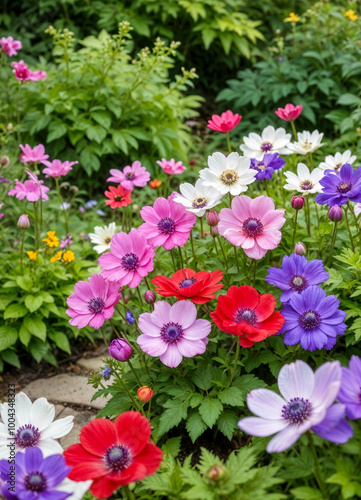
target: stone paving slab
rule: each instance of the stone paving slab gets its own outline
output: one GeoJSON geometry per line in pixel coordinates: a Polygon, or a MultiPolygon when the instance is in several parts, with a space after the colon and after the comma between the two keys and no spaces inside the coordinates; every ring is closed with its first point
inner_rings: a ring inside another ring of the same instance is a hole
{"type": "Polygon", "coordinates": [[[64,408],[58,418],[64,418],[71,415],[74,416],[74,424],[73,428],[70,433],[60,439],[59,441],[63,449],[67,449],[71,445],[79,442],[79,435],[82,427],[88,423],[95,418],[95,414],[89,411],[77,411],[71,408],[64,408]]]}
{"type": "Polygon", "coordinates": [[[78,365],[90,371],[98,372],[101,367],[105,365],[103,361],[106,357],[106,355],[102,355],[104,356],[100,356],[89,358],[82,358],[76,362],[78,365]]]}

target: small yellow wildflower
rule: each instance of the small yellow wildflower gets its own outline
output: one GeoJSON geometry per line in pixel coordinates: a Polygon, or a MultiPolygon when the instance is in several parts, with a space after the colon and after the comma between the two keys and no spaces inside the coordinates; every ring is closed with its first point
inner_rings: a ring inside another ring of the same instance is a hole
{"type": "Polygon", "coordinates": [[[47,246],[51,248],[52,247],[58,247],[59,245],[59,239],[56,235],[55,237],[55,231],[49,231],[46,233],[48,237],[43,239],[42,241],[46,242],[47,246]]]}
{"type": "Polygon", "coordinates": [[[283,21],[288,22],[292,22],[296,23],[301,20],[300,19],[294,12],[291,12],[288,17],[283,21]]]}
{"type": "Polygon", "coordinates": [[[62,250],[58,252],[50,259],[50,263],[53,263],[59,261],[61,259],[63,251],[62,250]]]}
{"type": "Polygon", "coordinates": [[[75,255],[73,251],[69,250],[68,250],[64,253],[63,258],[64,261],[69,263],[75,260],[75,255]]]}
{"type": "Polygon", "coordinates": [[[38,251],[32,252],[34,251],[28,251],[26,252],[30,260],[36,261],[37,259],[37,257],[38,251]]]}
{"type": "Polygon", "coordinates": [[[356,21],[358,18],[358,16],[357,16],[355,11],[351,9],[347,11],[346,11],[344,15],[346,16],[344,17],[346,17],[352,21],[356,21]]]}

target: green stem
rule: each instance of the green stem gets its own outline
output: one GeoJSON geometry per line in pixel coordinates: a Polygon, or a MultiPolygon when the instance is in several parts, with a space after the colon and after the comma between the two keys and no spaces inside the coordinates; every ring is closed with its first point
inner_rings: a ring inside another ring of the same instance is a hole
{"type": "Polygon", "coordinates": [[[24,243],[25,235],[25,231],[23,228],[22,233],[21,250],[21,255],[20,253],[21,261],[20,259],[21,269],[21,273],[23,276],[23,255],[24,243]]]}
{"type": "Polygon", "coordinates": [[[231,386],[232,382],[234,378],[237,367],[240,351],[240,345],[238,341],[237,343],[236,352],[234,366],[231,375],[229,386],[231,386]]]}
{"type": "Polygon", "coordinates": [[[180,247],[178,247],[178,252],[180,260],[181,268],[183,269],[184,267],[182,255],[180,247]]]}
{"type": "Polygon", "coordinates": [[[297,134],[294,122],[293,120],[290,121],[294,137],[295,140],[297,140],[297,134]]]}
{"type": "Polygon", "coordinates": [[[219,253],[218,248],[216,243],[216,239],[215,237],[211,238],[213,239],[216,252],[218,257],[219,257],[219,253]]]}
{"type": "Polygon", "coordinates": [[[240,271],[238,260],[236,247],[234,245],[233,249],[234,248],[235,261],[236,261],[237,272],[239,273],[240,271]]]}
{"type": "Polygon", "coordinates": [[[229,207],[232,208],[232,196],[230,192],[228,192],[229,202],[229,207]]]}
{"type": "Polygon", "coordinates": [[[151,290],[151,288],[148,281],[146,276],[144,277],[148,290],[152,291],[151,290]]]}
{"type": "Polygon", "coordinates": [[[200,217],[200,227],[201,225],[200,234],[202,239],[204,238],[203,223],[203,217],[200,217]]]}
{"type": "Polygon", "coordinates": [[[35,249],[38,250],[39,246],[39,237],[38,218],[38,212],[37,208],[38,206],[38,202],[34,202],[34,217],[35,225],[34,223],[35,242],[35,249]]]}
{"type": "Polygon", "coordinates": [[[139,299],[141,305],[143,305],[143,301],[141,296],[140,293],[139,286],[135,289],[137,289],[137,291],[139,299]]]}
{"type": "Polygon", "coordinates": [[[191,230],[190,235],[190,237],[192,252],[194,260],[194,264],[197,272],[197,259],[195,253],[193,238],[193,235],[191,230]]]}
{"type": "Polygon", "coordinates": [[[320,223],[319,218],[318,207],[316,202],[314,199],[315,204],[315,208],[317,220],[318,225],[319,225],[319,221],[320,223]]]}
{"type": "Polygon", "coordinates": [[[140,379],[135,371],[133,366],[129,359],[128,358],[127,362],[133,374],[137,380],[140,385],[141,388],[143,385],[140,379]]]}
{"type": "Polygon", "coordinates": [[[145,417],[144,412],[142,407],[137,405],[139,404],[137,402],[134,398],[131,393],[126,386],[124,382],[115,369],[114,372],[115,376],[120,383],[123,388],[127,394],[130,398],[134,406],[139,412],[140,410],[145,417]]]}
{"type": "Polygon", "coordinates": [[[292,237],[291,250],[291,254],[294,250],[294,245],[296,232],[297,226],[298,210],[296,210],[295,215],[294,224],[294,228],[292,237]]]}
{"type": "Polygon", "coordinates": [[[315,477],[318,485],[323,495],[324,500],[329,499],[329,498],[326,486],[323,480],[320,468],[317,454],[312,435],[310,431],[308,431],[307,434],[310,446],[311,451],[313,455],[315,463],[315,477]]]}
{"type": "Polygon", "coordinates": [[[268,189],[268,187],[267,180],[265,179],[263,179],[264,184],[267,196],[270,196],[268,189]]]}
{"type": "Polygon", "coordinates": [[[133,493],[129,488],[130,487],[126,486],[123,489],[123,490],[125,493],[127,500],[135,500],[135,497],[133,493]]]}
{"type": "Polygon", "coordinates": [[[335,244],[337,232],[337,228],[338,222],[335,222],[334,225],[333,233],[331,243],[330,252],[329,263],[333,262],[332,261],[332,256],[335,244]]]}
{"type": "Polygon", "coordinates": [[[224,260],[226,268],[226,272],[228,273],[228,265],[226,257],[223,246],[221,239],[219,235],[217,235],[218,240],[220,245],[224,260]]]}
{"type": "Polygon", "coordinates": [[[177,268],[175,262],[174,256],[173,253],[173,249],[171,249],[170,252],[172,260],[174,272],[177,272],[177,268]]]}
{"type": "Polygon", "coordinates": [[[353,252],[355,251],[353,239],[351,229],[349,223],[347,212],[347,208],[345,208],[345,215],[346,223],[348,231],[351,244],[351,247],[353,252]]]}
{"type": "Polygon", "coordinates": [[[103,340],[107,348],[109,348],[109,345],[106,339],[105,333],[103,329],[103,327],[100,327],[101,332],[103,337],[103,340]]]}
{"type": "Polygon", "coordinates": [[[226,133],[227,144],[229,155],[232,151],[231,143],[230,141],[229,132],[226,133]]]}
{"type": "Polygon", "coordinates": [[[305,216],[306,214],[306,220],[308,236],[310,237],[311,233],[310,232],[310,209],[309,200],[308,196],[305,196],[306,204],[306,211],[305,216]]]}

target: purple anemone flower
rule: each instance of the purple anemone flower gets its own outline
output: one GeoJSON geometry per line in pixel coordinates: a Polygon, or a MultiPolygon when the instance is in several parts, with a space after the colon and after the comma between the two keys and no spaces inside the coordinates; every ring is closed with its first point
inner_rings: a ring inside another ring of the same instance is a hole
{"type": "Polygon", "coordinates": [[[284,290],[280,297],[281,302],[288,302],[292,295],[296,293],[298,294],[302,292],[310,286],[320,284],[329,279],[329,275],[324,269],[322,260],[314,260],[309,262],[303,255],[291,254],[290,256],[284,255],[281,268],[270,268],[267,275],[266,280],[269,284],[276,286],[282,290],[284,290]]]}
{"type": "Polygon", "coordinates": [[[347,327],[343,320],[346,318],[346,313],[338,309],[340,302],[334,295],[326,296],[326,292],[317,286],[311,286],[299,294],[293,294],[288,303],[284,304],[282,311],[285,321],[280,333],[286,332],[284,338],[285,345],[293,345],[300,343],[301,347],[310,351],[324,348],[328,350],[332,348],[335,344],[337,335],[342,335],[347,327]]]}
{"type": "Polygon", "coordinates": [[[346,163],[341,168],[339,172],[332,170],[326,170],[325,175],[320,181],[321,186],[323,187],[322,192],[317,195],[315,199],[316,203],[323,205],[327,204],[330,207],[334,205],[342,206],[349,201],[356,202],[361,202],[361,167],[353,171],[353,168],[351,164],[346,163]]]}
{"type": "Polygon", "coordinates": [[[247,404],[250,411],[258,417],[246,417],[238,422],[239,429],[251,435],[263,437],[276,434],[266,447],[268,453],[283,452],[294,444],[302,434],[321,423],[326,417],[328,408],[334,403],[341,383],[341,364],[337,361],[324,363],[314,373],[305,361],[297,360],[296,362],[283,366],[279,373],[278,380],[278,385],[281,396],[268,389],[254,389],[247,395],[247,404]]]}
{"type": "Polygon", "coordinates": [[[257,160],[253,158],[251,160],[250,168],[257,170],[256,179],[260,180],[267,179],[271,179],[275,170],[281,169],[285,165],[286,161],[280,157],[278,153],[269,153],[265,154],[262,160],[257,160]]]}
{"type": "Polygon", "coordinates": [[[327,411],[326,416],[322,422],[315,426],[311,430],[324,439],[339,444],[345,444],[353,435],[353,428],[346,420],[346,406],[342,404],[333,404],[327,411]]]}
{"type": "Polygon", "coordinates": [[[342,375],[341,388],[338,397],[340,402],[346,405],[347,418],[352,419],[361,419],[361,360],[357,355],[352,355],[349,365],[349,368],[342,367],[342,375]]]}

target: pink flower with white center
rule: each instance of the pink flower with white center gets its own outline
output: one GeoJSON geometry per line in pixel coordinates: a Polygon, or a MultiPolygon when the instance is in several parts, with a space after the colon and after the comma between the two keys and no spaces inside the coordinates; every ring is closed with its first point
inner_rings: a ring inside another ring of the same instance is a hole
{"type": "Polygon", "coordinates": [[[22,163],[35,163],[39,162],[42,163],[49,158],[49,155],[45,154],[45,147],[41,144],[37,145],[32,148],[27,143],[24,147],[21,143],[19,146],[23,152],[20,155],[20,159],[22,163]]]}
{"type": "Polygon", "coordinates": [[[178,161],[176,162],[173,158],[169,160],[162,158],[162,160],[156,162],[163,170],[166,174],[171,175],[177,175],[182,173],[187,168],[183,165],[182,161],[178,161]]]}
{"type": "Polygon", "coordinates": [[[217,131],[223,133],[228,133],[237,126],[240,122],[242,118],[238,113],[234,114],[230,109],[220,115],[212,115],[212,120],[209,120],[207,126],[209,129],[217,131]]]}
{"type": "Polygon", "coordinates": [[[150,173],[146,169],[139,161],[134,161],[132,165],[124,167],[123,171],[116,169],[111,169],[110,171],[111,177],[107,178],[107,182],[113,182],[121,184],[125,189],[132,191],[136,187],[144,187],[150,179],[150,173]]]}
{"type": "Polygon", "coordinates": [[[37,202],[41,197],[44,202],[50,199],[46,193],[49,191],[49,188],[43,185],[43,181],[41,180],[36,181],[32,180],[26,180],[23,184],[16,179],[15,180],[15,188],[9,190],[8,195],[11,196],[16,196],[17,199],[21,200],[25,198],[30,202],[37,202]]]}
{"type": "Polygon", "coordinates": [[[143,277],[147,276],[154,269],[154,265],[153,261],[155,253],[154,249],[147,241],[146,237],[133,228],[129,234],[123,233],[117,233],[112,237],[110,245],[110,253],[102,254],[97,261],[103,270],[101,274],[109,280],[118,282],[121,287],[127,285],[131,288],[136,288],[141,282],[143,277]]]}
{"type": "Polygon", "coordinates": [[[5,53],[8,57],[11,57],[17,55],[17,51],[21,49],[22,45],[20,41],[14,40],[11,36],[7,37],[7,38],[3,37],[0,39],[0,43],[1,51],[5,53]]]}
{"type": "Polygon", "coordinates": [[[195,306],[191,301],[177,301],[173,306],[164,301],[155,302],[153,313],[144,313],[140,315],[138,324],[139,328],[143,334],[138,337],[137,342],[140,347],[144,352],[153,357],[159,357],[161,362],[167,366],[173,368],[178,366],[181,362],[183,357],[192,357],[205,352],[208,341],[207,337],[211,330],[211,323],[203,319],[197,319],[197,310],[195,306]]]}
{"type": "Polygon", "coordinates": [[[72,318],[69,322],[71,325],[76,326],[80,329],[88,325],[91,327],[98,329],[104,324],[105,320],[110,319],[114,313],[114,306],[119,302],[121,295],[119,292],[120,284],[116,282],[112,282],[106,279],[100,274],[93,274],[88,281],[80,281],[74,285],[74,293],[68,297],[67,302],[69,309],[65,312],[72,318]]]}
{"type": "Polygon", "coordinates": [[[33,72],[26,65],[22,59],[21,61],[17,62],[12,62],[11,65],[14,69],[13,68],[13,72],[16,78],[20,81],[37,81],[41,79],[45,79],[47,76],[45,72],[40,70],[33,72]]]}
{"type": "Polygon", "coordinates": [[[140,211],[140,215],[145,222],[137,230],[147,238],[148,243],[156,247],[161,246],[167,250],[171,250],[176,246],[183,247],[189,238],[191,230],[196,222],[196,217],[193,213],[187,212],[184,206],[173,201],[172,199],[159,198],[154,202],[153,207],[147,206],[140,211]]]}
{"type": "Polygon", "coordinates": [[[300,105],[286,104],[285,108],[278,108],[275,112],[276,115],[280,118],[285,121],[294,121],[302,113],[303,107],[304,106],[300,105]]]}
{"type": "Polygon", "coordinates": [[[254,199],[244,195],[233,198],[231,209],[225,208],[221,210],[219,215],[220,221],[218,225],[219,233],[225,237],[231,244],[242,247],[248,257],[258,260],[265,256],[268,250],[275,249],[281,241],[282,233],[278,230],[285,224],[284,209],[275,210],[275,205],[271,198],[267,196],[260,196],[254,199]]]}
{"type": "Polygon", "coordinates": [[[50,177],[57,178],[61,176],[64,176],[72,170],[72,166],[79,163],[76,161],[71,162],[67,161],[61,162],[59,159],[56,159],[51,162],[49,161],[41,161],[47,167],[43,171],[46,177],[50,177]]]}

